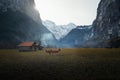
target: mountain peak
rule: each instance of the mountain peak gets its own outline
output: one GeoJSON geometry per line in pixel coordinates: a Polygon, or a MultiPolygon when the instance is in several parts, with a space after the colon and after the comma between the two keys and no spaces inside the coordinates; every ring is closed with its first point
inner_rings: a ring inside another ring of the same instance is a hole
{"type": "Polygon", "coordinates": [[[66,25],[71,26],[77,26],[73,23],[69,23],[66,25]]]}
{"type": "Polygon", "coordinates": [[[48,20],[44,21],[43,20],[43,25],[51,31],[55,36],[57,40],[58,40],[62,38],[68,34],[72,29],[76,28],[76,25],[74,23],[70,23],[66,25],[57,25],[53,22],[48,20]]]}

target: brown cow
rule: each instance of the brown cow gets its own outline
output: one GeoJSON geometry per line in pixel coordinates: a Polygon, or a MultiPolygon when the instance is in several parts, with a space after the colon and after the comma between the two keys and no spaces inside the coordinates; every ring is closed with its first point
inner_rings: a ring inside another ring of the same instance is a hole
{"type": "Polygon", "coordinates": [[[45,52],[51,54],[58,53],[62,50],[59,48],[52,48],[50,49],[45,49],[45,52]]]}

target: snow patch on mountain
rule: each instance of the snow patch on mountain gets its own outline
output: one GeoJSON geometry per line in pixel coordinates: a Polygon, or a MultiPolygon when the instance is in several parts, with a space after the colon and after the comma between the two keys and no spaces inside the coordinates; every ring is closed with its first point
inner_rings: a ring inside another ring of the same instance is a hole
{"type": "Polygon", "coordinates": [[[64,37],[73,29],[77,27],[75,24],[71,23],[70,23],[66,25],[57,25],[53,22],[48,20],[44,21],[42,21],[43,25],[51,31],[55,36],[57,40],[59,40],[64,37]]]}

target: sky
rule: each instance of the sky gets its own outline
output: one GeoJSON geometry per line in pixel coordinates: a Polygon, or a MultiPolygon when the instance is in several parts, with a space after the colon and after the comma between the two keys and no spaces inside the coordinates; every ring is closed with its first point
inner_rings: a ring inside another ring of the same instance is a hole
{"type": "Polygon", "coordinates": [[[41,19],[45,21],[46,20],[50,20],[54,22],[58,25],[65,25],[69,23],[73,23],[77,25],[91,25],[94,20],[96,17],[97,10],[98,4],[101,1],[99,0],[35,0],[36,5],[36,9],[40,12],[40,15],[41,19]]]}

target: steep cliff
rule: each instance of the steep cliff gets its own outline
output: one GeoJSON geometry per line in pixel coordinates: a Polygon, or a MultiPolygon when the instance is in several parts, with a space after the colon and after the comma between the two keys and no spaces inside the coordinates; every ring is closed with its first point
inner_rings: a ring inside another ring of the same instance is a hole
{"type": "Polygon", "coordinates": [[[36,10],[35,11],[34,5],[35,7],[34,0],[0,0],[0,48],[15,48],[18,43],[24,41],[40,41],[43,34],[50,33],[50,31],[42,25],[42,24],[39,14],[36,10]]]}
{"type": "Polygon", "coordinates": [[[4,11],[2,12],[7,12],[8,9],[11,9],[13,11],[19,11],[23,13],[24,13],[30,17],[34,20],[36,21],[40,21],[41,23],[41,20],[39,16],[39,14],[36,10],[35,12],[35,5],[34,0],[21,0],[23,1],[19,0],[0,0],[0,10],[4,11]]]}
{"type": "Polygon", "coordinates": [[[105,47],[109,45],[107,42],[109,40],[114,39],[120,37],[120,0],[101,0],[98,7],[97,12],[97,16],[94,22],[93,21],[94,33],[94,38],[97,42],[95,43],[100,46],[98,47],[105,47]]]}

